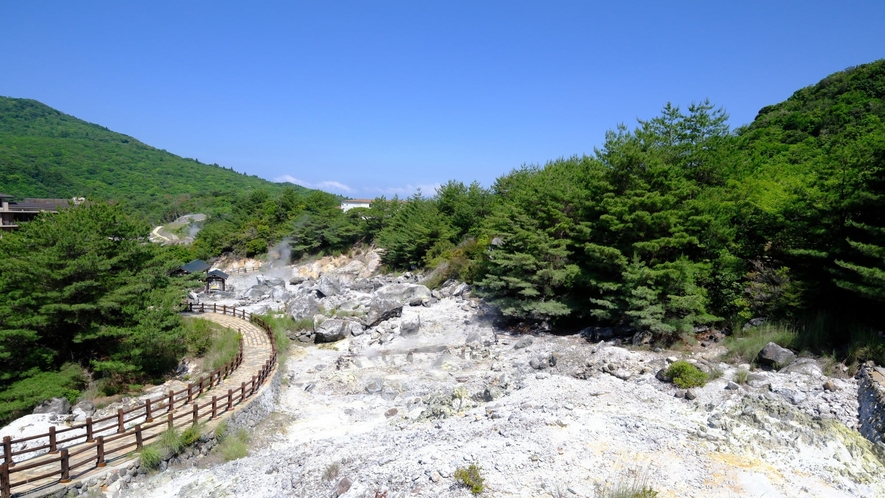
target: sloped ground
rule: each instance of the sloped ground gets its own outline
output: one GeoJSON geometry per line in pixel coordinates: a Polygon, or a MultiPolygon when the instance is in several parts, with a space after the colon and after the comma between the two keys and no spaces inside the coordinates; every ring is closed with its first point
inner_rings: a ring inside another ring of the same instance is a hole
{"type": "MultiPolygon", "coordinates": [[[[472,494],[453,479],[455,469],[477,463],[486,482],[486,496],[515,497],[597,496],[602,487],[643,480],[663,497],[885,497],[885,466],[870,444],[856,432],[857,388],[854,379],[828,379],[814,361],[804,360],[783,372],[755,372],[746,386],[729,386],[737,367],[715,363],[716,349],[688,353],[633,351],[605,343],[593,344],[578,336],[511,336],[493,328],[479,300],[453,295],[451,287],[429,306],[404,306],[401,316],[331,345],[294,345],[286,370],[278,411],[252,434],[252,455],[229,463],[167,471],[120,491],[123,496],[375,497],[466,497],[472,494]],[[692,391],[693,400],[685,399],[685,392],[655,378],[657,371],[679,356],[722,370],[722,377],[692,391]],[[404,325],[420,321],[419,331],[403,336],[404,325]],[[827,379],[836,390],[824,390],[827,379]]],[[[268,291],[247,303],[241,295],[251,287],[240,285],[233,299],[246,306],[287,307],[305,294],[268,291]]]]}

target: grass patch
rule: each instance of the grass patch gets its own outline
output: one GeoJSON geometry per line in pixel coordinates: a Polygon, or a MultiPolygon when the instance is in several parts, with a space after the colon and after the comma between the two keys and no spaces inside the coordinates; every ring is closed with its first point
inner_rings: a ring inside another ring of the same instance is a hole
{"type": "Polygon", "coordinates": [[[304,318],[297,320],[286,314],[268,313],[267,315],[257,315],[266,321],[273,333],[275,345],[278,352],[278,362],[283,365],[286,360],[291,341],[288,337],[287,332],[291,330],[312,330],[314,321],[310,318],[304,318]]]}
{"type": "Polygon", "coordinates": [[[749,372],[748,370],[741,368],[735,372],[733,381],[738,384],[743,385],[747,383],[749,372]]]}
{"type": "Polygon", "coordinates": [[[785,348],[793,348],[797,335],[796,329],[778,324],[764,324],[757,327],[753,327],[745,331],[739,328],[723,342],[728,352],[725,358],[734,363],[748,363],[753,362],[758,354],[768,342],[773,342],[785,348]]]}
{"type": "Polygon", "coordinates": [[[660,495],[648,483],[649,479],[647,473],[643,472],[633,473],[632,477],[623,477],[616,481],[610,484],[608,483],[596,493],[597,498],[656,498],[660,495]]]}
{"type": "Polygon", "coordinates": [[[188,427],[182,432],[181,436],[181,440],[184,446],[189,446],[193,444],[199,440],[205,427],[205,423],[201,423],[196,425],[192,425],[188,427]]]}
{"type": "Polygon", "coordinates": [[[248,432],[243,429],[240,429],[232,434],[225,434],[218,447],[221,454],[225,461],[230,461],[242,458],[248,455],[248,447],[247,445],[249,438],[248,432]]]}
{"type": "Polygon", "coordinates": [[[152,444],[144,447],[140,454],[140,463],[142,467],[150,470],[154,470],[158,468],[160,463],[162,460],[162,455],[160,450],[156,444],[152,444]]]}
{"type": "Polygon", "coordinates": [[[679,361],[674,362],[670,365],[665,374],[667,378],[680,388],[685,389],[704,386],[709,379],[709,375],[700,370],[699,368],[685,361],[679,361]]]}
{"type": "Polygon", "coordinates": [[[340,463],[336,461],[327,465],[324,471],[323,476],[324,481],[331,481],[337,478],[339,474],[340,470],[340,463]]]}
{"type": "Polygon", "coordinates": [[[484,490],[484,479],[481,475],[481,467],[475,464],[471,464],[465,468],[463,467],[456,469],[453,476],[455,480],[463,486],[467,488],[475,495],[481,494],[484,490]]]}
{"type": "Polygon", "coordinates": [[[233,329],[208,320],[190,317],[186,317],[182,321],[186,346],[188,353],[194,356],[203,358],[203,365],[204,369],[211,371],[223,366],[234,358],[239,350],[239,334],[233,329]]]}
{"type": "Polygon", "coordinates": [[[178,454],[185,446],[181,436],[173,426],[160,434],[156,443],[161,448],[169,454],[178,454]]]}

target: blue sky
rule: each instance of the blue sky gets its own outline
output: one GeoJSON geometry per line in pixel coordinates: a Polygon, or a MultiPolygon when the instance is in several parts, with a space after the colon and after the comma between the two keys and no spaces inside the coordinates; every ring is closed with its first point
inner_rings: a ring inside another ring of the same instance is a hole
{"type": "Polygon", "coordinates": [[[634,1],[612,2],[359,1],[349,2],[70,1],[0,1],[0,95],[35,99],[69,114],[131,136],[158,148],[276,181],[290,181],[352,197],[407,195],[419,188],[426,194],[450,179],[491,185],[498,177],[523,164],[541,164],[558,157],[593,153],[609,128],[656,116],[667,101],[683,107],[706,98],[728,110],[732,127],[749,123],[761,107],[782,101],[795,91],[839,70],[885,57],[885,1],[634,1]]]}

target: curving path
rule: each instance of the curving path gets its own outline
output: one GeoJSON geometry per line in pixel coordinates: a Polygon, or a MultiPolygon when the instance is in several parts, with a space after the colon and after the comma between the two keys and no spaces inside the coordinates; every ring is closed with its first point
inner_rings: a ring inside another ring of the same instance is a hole
{"type": "MultiPolygon", "coordinates": [[[[63,484],[59,482],[58,473],[59,469],[58,454],[45,454],[27,460],[15,461],[15,466],[29,466],[28,470],[12,473],[9,480],[13,483],[28,481],[22,484],[13,485],[11,490],[3,489],[8,483],[0,483],[0,494],[4,498],[8,496],[19,497],[36,497],[55,493],[76,483],[115,469],[126,468],[131,461],[136,458],[137,453],[129,451],[107,459],[104,467],[83,466],[83,471],[75,473],[71,471],[71,481],[63,484]],[[47,461],[46,465],[38,465],[41,460],[47,461]],[[44,476],[55,472],[53,478],[44,476]]],[[[216,396],[220,399],[227,399],[229,390],[238,390],[245,383],[255,382],[258,375],[269,361],[273,362],[275,353],[273,346],[264,330],[247,320],[224,314],[210,312],[202,313],[193,312],[182,314],[212,321],[239,331],[243,338],[243,360],[239,367],[199,397],[200,401],[216,396]]],[[[106,444],[105,453],[114,453],[114,449],[132,446],[131,440],[125,439],[106,444]]],[[[173,417],[192,412],[192,406],[179,399],[180,405],[173,410],[173,417]]],[[[71,468],[80,463],[95,459],[94,453],[86,451],[81,458],[71,457],[71,468]]],[[[220,414],[212,421],[212,425],[234,413],[246,403],[242,402],[235,409],[220,414]]],[[[143,431],[144,439],[164,431],[166,425],[143,431]]],[[[79,449],[93,445],[88,443],[82,443],[65,448],[72,454],[76,453],[79,449]]],[[[144,416],[127,424],[130,428],[137,424],[145,422],[144,416]]]]}

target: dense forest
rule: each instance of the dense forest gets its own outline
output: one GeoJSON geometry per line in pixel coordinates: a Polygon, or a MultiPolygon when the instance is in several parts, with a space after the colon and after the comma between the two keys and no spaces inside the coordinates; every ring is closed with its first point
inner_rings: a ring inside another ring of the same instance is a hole
{"type": "Polygon", "coordinates": [[[390,271],[423,269],[431,287],[453,277],[474,284],[477,293],[496,305],[504,321],[568,330],[599,324],[650,332],[661,344],[692,340],[692,332],[705,325],[735,331],[755,317],[797,330],[793,348],[832,355],[840,362],[885,361],[881,307],[885,297],[885,60],[844,70],[797,92],[785,102],[763,108],[752,123],[732,130],[722,109],[705,100],[682,108],[667,103],[658,116],[613,128],[592,155],[556,159],[544,165],[524,165],[498,178],[489,188],[452,179],[431,195],[375,200],[369,208],[341,211],[339,196],[270,183],[180,158],[59,113],[30,100],[0,99],[0,191],[22,196],[89,196],[130,199],[123,207],[98,202],[39,219],[0,239],[0,318],[0,402],[19,410],[33,401],[32,392],[75,393],[81,382],[75,364],[119,385],[157,377],[187,345],[173,306],[188,283],[168,280],[168,269],[192,257],[211,258],[229,252],[252,257],[285,240],[296,258],[347,251],[356,244],[376,245],[390,271]],[[150,227],[142,220],[168,219],[197,207],[211,215],[192,246],[162,247],[143,243],[150,227]],[[190,182],[198,168],[202,182],[190,182]]]}
{"type": "Polygon", "coordinates": [[[289,216],[276,217],[281,226],[247,208],[220,231],[210,223],[196,242],[205,254],[234,248],[217,233],[263,221],[282,237],[291,237],[294,256],[345,250],[356,242],[372,243],[384,249],[384,260],[390,269],[426,268],[434,272],[434,283],[449,277],[468,280],[509,319],[569,328],[594,323],[619,325],[652,331],[659,340],[679,340],[699,326],[735,327],[751,318],[784,321],[815,330],[801,346],[820,351],[864,338],[867,344],[854,352],[860,357],[885,356],[875,332],[885,325],[877,310],[885,296],[885,68],[883,60],[842,71],[797,92],[785,102],[763,108],[751,124],[730,130],[725,113],[707,100],[682,109],[668,103],[659,115],[639,122],[635,127],[617,126],[591,156],[563,158],[541,165],[524,166],[498,178],[490,188],[450,180],[431,196],[419,194],[406,199],[378,199],[367,209],[340,212],[332,199],[321,195],[289,216]]]}
{"type": "Polygon", "coordinates": [[[203,164],[195,159],[186,159],[144,144],[135,139],[62,113],[34,100],[0,97],[0,192],[21,198],[30,197],[68,198],[83,197],[93,200],[124,201],[127,210],[153,221],[169,220],[190,212],[210,212],[215,208],[227,208],[235,194],[258,189],[277,194],[288,188],[304,194],[308,190],[296,185],[272,183],[254,176],[248,176],[220,166],[203,164]]]}

